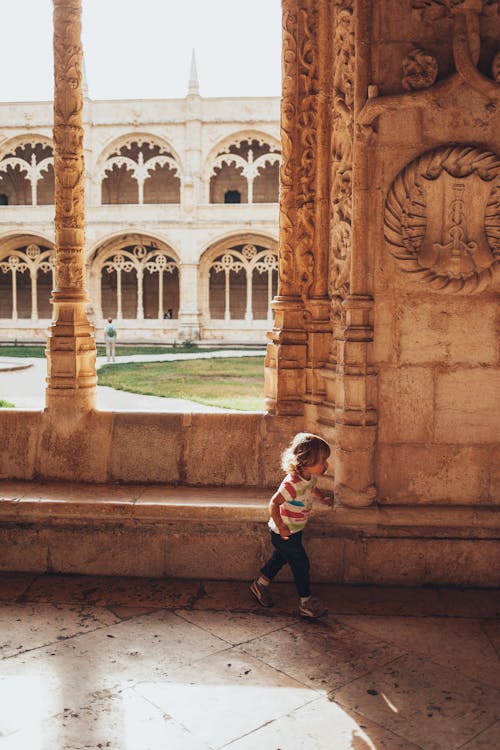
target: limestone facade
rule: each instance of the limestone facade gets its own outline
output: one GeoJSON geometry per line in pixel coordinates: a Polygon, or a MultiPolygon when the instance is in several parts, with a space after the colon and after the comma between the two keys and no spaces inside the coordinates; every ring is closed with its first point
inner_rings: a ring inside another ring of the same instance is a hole
{"type": "MultiPolygon", "coordinates": [[[[86,310],[100,337],[106,317],[117,318],[121,341],[179,342],[187,339],[263,343],[272,318],[270,303],[277,291],[278,177],[280,155],[278,98],[244,99],[206,99],[200,96],[194,68],[185,99],[171,100],[92,101],[83,85],[82,122],[84,137],[85,238],[83,248],[89,300],[86,310]]],[[[54,173],[53,109],[51,102],[0,103],[0,340],[44,340],[53,315],[49,296],[55,280],[54,173]]]]}

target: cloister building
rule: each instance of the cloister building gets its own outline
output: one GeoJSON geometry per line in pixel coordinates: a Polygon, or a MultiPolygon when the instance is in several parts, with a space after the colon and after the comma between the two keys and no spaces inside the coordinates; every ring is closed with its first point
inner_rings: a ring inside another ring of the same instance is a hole
{"type": "MultiPolygon", "coordinates": [[[[272,321],[271,302],[277,291],[278,190],[280,151],[278,98],[233,99],[205,99],[200,96],[194,54],[186,98],[169,100],[92,101],[83,85],[86,224],[85,262],[90,301],[87,312],[100,336],[105,318],[117,318],[121,341],[170,342],[192,340],[265,343],[265,333],[272,321]]],[[[44,341],[52,316],[50,296],[55,274],[53,106],[50,102],[0,103],[0,340],[44,341]]]]}

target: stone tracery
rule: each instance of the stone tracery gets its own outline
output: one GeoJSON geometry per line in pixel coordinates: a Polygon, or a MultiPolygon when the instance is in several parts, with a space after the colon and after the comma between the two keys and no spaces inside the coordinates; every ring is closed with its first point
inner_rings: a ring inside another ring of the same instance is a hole
{"type": "Polygon", "coordinates": [[[279,152],[262,137],[249,136],[236,138],[217,153],[210,163],[210,203],[224,202],[224,196],[227,189],[237,189],[240,193],[240,202],[250,203],[259,202],[276,202],[278,198],[277,172],[274,168],[280,164],[281,156],[279,152]]]}
{"type": "Polygon", "coordinates": [[[229,246],[221,254],[216,256],[209,265],[210,303],[211,317],[218,317],[228,321],[240,318],[248,322],[263,317],[272,320],[271,302],[277,289],[277,282],[278,260],[276,252],[260,245],[250,244],[229,246]],[[257,297],[257,280],[260,275],[266,280],[266,299],[264,307],[257,297]],[[215,277],[222,273],[224,281],[224,289],[220,287],[215,277]],[[238,284],[238,276],[241,272],[245,282],[238,284]],[[260,303],[256,309],[256,302],[260,303]]]}
{"type": "Polygon", "coordinates": [[[102,166],[99,177],[102,182],[102,203],[137,203],[141,206],[145,203],[180,203],[180,165],[168,148],[154,139],[140,136],[136,137],[131,136],[126,139],[108,155],[102,166]]]}

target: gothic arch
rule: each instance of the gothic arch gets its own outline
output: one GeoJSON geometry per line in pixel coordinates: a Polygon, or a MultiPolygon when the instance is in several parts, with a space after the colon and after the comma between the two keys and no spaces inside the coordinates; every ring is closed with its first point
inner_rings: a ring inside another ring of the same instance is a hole
{"type": "Polygon", "coordinates": [[[96,163],[96,176],[101,185],[101,204],[149,204],[180,203],[181,169],[179,156],[165,139],[152,134],[138,133],[130,133],[114,139],[102,152],[96,163]]]}
{"type": "Polygon", "coordinates": [[[216,319],[225,321],[238,320],[249,322],[256,320],[272,320],[271,301],[277,292],[278,274],[278,248],[277,241],[265,235],[242,233],[221,239],[211,244],[202,255],[200,261],[200,292],[201,308],[204,312],[205,322],[216,319]]]}
{"type": "Polygon", "coordinates": [[[112,317],[117,319],[148,320],[160,320],[166,317],[177,317],[179,306],[179,256],[172,247],[163,240],[140,233],[117,235],[101,241],[91,252],[88,259],[89,276],[91,280],[92,296],[98,308],[94,311],[98,317],[112,317]]]}
{"type": "Polygon", "coordinates": [[[52,317],[52,310],[50,299],[55,283],[55,248],[51,240],[36,235],[10,235],[0,238],[0,318],[16,321],[20,319],[29,319],[34,322],[52,317]]]}
{"type": "Polygon", "coordinates": [[[273,136],[256,131],[249,130],[231,134],[221,141],[210,151],[203,172],[203,178],[206,185],[208,203],[239,202],[243,203],[266,202],[278,202],[279,166],[281,155],[280,144],[273,136]],[[232,200],[227,200],[228,193],[232,193],[232,200]],[[239,200],[235,199],[235,194],[239,196],[239,200]]]}
{"type": "Polygon", "coordinates": [[[6,141],[0,145],[0,192],[5,198],[5,205],[49,205],[54,203],[54,168],[53,145],[52,139],[45,135],[33,134],[20,134],[6,141]]]}

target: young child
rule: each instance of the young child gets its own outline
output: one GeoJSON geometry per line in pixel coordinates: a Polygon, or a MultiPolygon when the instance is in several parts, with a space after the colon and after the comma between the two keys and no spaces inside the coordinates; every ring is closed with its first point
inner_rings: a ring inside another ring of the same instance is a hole
{"type": "Polygon", "coordinates": [[[251,585],[250,590],[260,604],[266,608],[274,605],[269,593],[269,584],[286,563],[290,565],[300,599],[299,610],[300,615],[306,618],[317,618],[327,613],[326,609],[310,592],[309,560],[302,543],[302,533],[312,509],[313,499],[332,506],[332,500],[324,496],[316,488],[317,478],[326,471],[330,450],[329,446],[322,438],[310,433],[298,433],[282,456],[282,467],[287,474],[269,503],[270,517],[269,524],[272,543],[275,549],[271,557],[261,569],[261,574],[251,585]]]}

